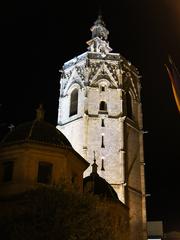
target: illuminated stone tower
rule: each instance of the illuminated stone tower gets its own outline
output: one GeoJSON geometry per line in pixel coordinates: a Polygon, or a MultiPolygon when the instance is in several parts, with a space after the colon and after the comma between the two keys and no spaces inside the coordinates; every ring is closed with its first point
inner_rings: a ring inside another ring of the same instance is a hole
{"type": "MultiPolygon", "coordinates": [[[[118,194],[120,200],[129,207],[131,236],[131,239],[135,240],[146,239],[146,219],[145,196],[144,170],[142,116],[140,93],[141,89],[139,71],[119,53],[111,53],[112,50],[109,45],[108,38],[109,33],[100,15],[92,27],[92,38],[87,42],[88,46],[88,51],[80,55],[65,63],[61,71],[59,107],[58,112],[58,123],[57,128],[62,131],[69,140],[76,151],[92,164],[93,158],[93,152],[95,150],[98,168],[98,174],[109,182],[118,194]]],[[[85,176],[89,175],[91,168],[85,171],[85,176]]]]}

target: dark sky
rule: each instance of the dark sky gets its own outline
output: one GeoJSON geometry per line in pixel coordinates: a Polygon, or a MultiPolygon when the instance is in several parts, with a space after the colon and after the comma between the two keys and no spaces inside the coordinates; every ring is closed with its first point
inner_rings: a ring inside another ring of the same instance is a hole
{"type": "Polygon", "coordinates": [[[35,110],[41,101],[45,106],[47,120],[56,125],[59,91],[59,70],[65,62],[87,50],[86,41],[91,38],[90,28],[97,17],[100,7],[107,27],[110,32],[109,41],[114,52],[119,52],[140,70],[141,74],[144,130],[149,132],[144,135],[144,141],[146,168],[146,190],[151,196],[147,198],[148,220],[163,220],[165,230],[180,229],[180,190],[179,186],[180,158],[180,117],[174,99],[170,83],[164,65],[167,61],[168,53],[173,57],[177,67],[180,69],[180,0],[140,0],[94,1],[66,1],[53,1],[14,1],[0,8],[0,73],[1,85],[0,89],[1,117],[1,123],[12,123],[16,125],[25,121],[33,120],[35,116],[35,110]]]}

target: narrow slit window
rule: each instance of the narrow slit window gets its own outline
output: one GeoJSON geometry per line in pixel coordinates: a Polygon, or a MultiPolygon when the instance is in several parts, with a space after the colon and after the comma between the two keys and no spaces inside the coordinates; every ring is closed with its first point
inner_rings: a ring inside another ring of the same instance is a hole
{"type": "Polygon", "coordinates": [[[101,148],[105,148],[104,141],[104,136],[102,136],[101,143],[101,148]]]}
{"type": "Polygon", "coordinates": [[[50,163],[41,162],[39,163],[38,172],[38,183],[50,184],[51,183],[52,175],[52,164],[50,163]]]}
{"type": "Polygon", "coordinates": [[[71,94],[70,99],[70,112],[69,116],[73,116],[73,115],[77,114],[78,110],[78,89],[74,89],[71,94]]]}
{"type": "Polygon", "coordinates": [[[101,170],[104,171],[105,171],[104,164],[104,159],[102,157],[101,166],[101,170]]]}
{"type": "Polygon", "coordinates": [[[14,162],[12,161],[6,161],[8,162],[4,162],[3,165],[3,182],[8,182],[12,181],[13,177],[14,162]]]}
{"type": "Polygon", "coordinates": [[[105,90],[105,86],[101,86],[101,91],[104,92],[105,90]]]}
{"type": "Polygon", "coordinates": [[[76,183],[75,182],[76,177],[73,175],[71,179],[72,184],[76,183]]]}
{"type": "Polygon", "coordinates": [[[101,119],[101,127],[105,127],[104,119],[101,119]]]}

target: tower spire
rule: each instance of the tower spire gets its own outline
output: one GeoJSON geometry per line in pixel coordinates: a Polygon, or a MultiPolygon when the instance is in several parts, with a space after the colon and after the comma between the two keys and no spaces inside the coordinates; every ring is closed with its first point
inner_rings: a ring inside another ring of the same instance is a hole
{"type": "Polygon", "coordinates": [[[92,39],[96,37],[98,37],[103,40],[107,41],[109,32],[106,28],[105,22],[103,20],[101,12],[100,12],[97,19],[94,23],[94,24],[91,28],[90,30],[92,31],[92,39]]]}
{"type": "Polygon", "coordinates": [[[44,120],[44,114],[45,112],[42,104],[39,104],[39,106],[36,110],[36,120],[40,121],[44,120]]]}
{"type": "Polygon", "coordinates": [[[97,169],[98,165],[96,164],[96,160],[95,151],[93,151],[94,155],[94,163],[92,165],[92,174],[97,174],[97,169]]]}
{"type": "Polygon", "coordinates": [[[109,47],[108,37],[109,33],[109,32],[106,27],[105,22],[103,21],[101,13],[100,12],[96,21],[95,21],[93,26],[90,29],[92,33],[92,37],[90,41],[87,42],[88,46],[89,44],[88,50],[92,51],[90,52],[95,52],[100,53],[104,55],[105,55],[111,51],[113,50],[109,47]]]}

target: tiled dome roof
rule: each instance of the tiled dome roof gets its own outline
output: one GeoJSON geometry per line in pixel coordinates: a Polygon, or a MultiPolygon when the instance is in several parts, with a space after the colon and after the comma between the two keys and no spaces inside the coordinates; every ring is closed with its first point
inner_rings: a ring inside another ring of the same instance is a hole
{"type": "Polygon", "coordinates": [[[92,193],[106,199],[115,201],[119,201],[118,196],[114,189],[113,188],[105,179],[101,177],[96,173],[91,173],[90,176],[84,178],[83,183],[85,193],[86,192],[92,193]]]}
{"type": "Polygon", "coordinates": [[[32,142],[41,143],[59,146],[64,147],[73,148],[68,140],[60,131],[56,129],[56,127],[43,120],[40,120],[36,119],[35,121],[29,122],[24,123],[16,127],[6,135],[4,139],[2,140],[1,145],[24,142],[32,142]]]}

